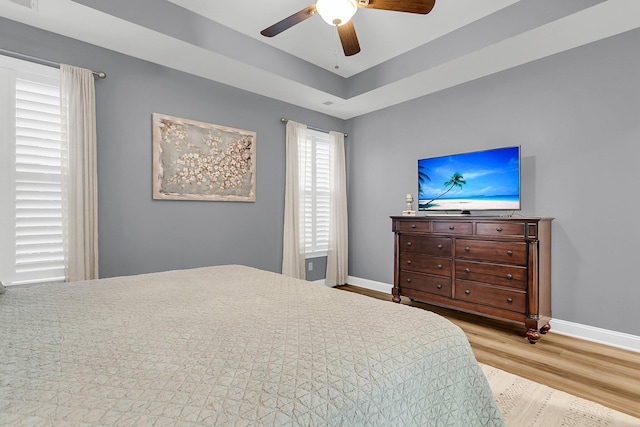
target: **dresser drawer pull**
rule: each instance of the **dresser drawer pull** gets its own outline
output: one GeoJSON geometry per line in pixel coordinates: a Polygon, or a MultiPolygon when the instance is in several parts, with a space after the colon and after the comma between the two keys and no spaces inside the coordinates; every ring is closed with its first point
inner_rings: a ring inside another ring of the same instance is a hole
{"type": "Polygon", "coordinates": [[[470,252],[471,248],[468,246],[467,245],[464,249],[466,250],[464,251],[470,252]]]}
{"type": "Polygon", "coordinates": [[[437,267],[438,269],[442,269],[443,267],[443,265],[442,264],[438,264],[437,267]]]}
{"type": "Polygon", "coordinates": [[[410,240],[408,243],[407,241],[407,246],[412,246],[412,242],[410,240]]]}
{"type": "Polygon", "coordinates": [[[449,228],[450,230],[454,230],[455,228],[455,226],[454,225],[450,225],[449,228]]]}
{"type": "Polygon", "coordinates": [[[411,283],[412,281],[412,279],[411,278],[407,278],[406,281],[407,283],[411,283]]]}
{"type": "Polygon", "coordinates": [[[497,232],[501,232],[503,230],[502,227],[497,227],[496,230],[497,232]]]}
{"type": "Polygon", "coordinates": [[[465,270],[465,273],[470,273],[470,269],[469,268],[465,268],[464,272],[465,270]]]}
{"type": "Polygon", "coordinates": [[[438,289],[442,289],[443,286],[440,284],[439,284],[435,287],[438,289]]]}
{"type": "Polygon", "coordinates": [[[507,279],[511,280],[513,278],[512,274],[507,274],[506,277],[507,279]]]}
{"type": "Polygon", "coordinates": [[[463,292],[467,295],[470,295],[471,291],[468,289],[467,289],[463,292]]]}
{"type": "Polygon", "coordinates": [[[407,260],[406,263],[408,265],[412,264],[412,260],[407,260]]]}
{"type": "Polygon", "coordinates": [[[411,227],[413,229],[417,228],[416,227],[416,225],[415,224],[411,224],[410,228],[411,227]]]}
{"type": "Polygon", "coordinates": [[[507,250],[506,254],[507,252],[507,256],[508,254],[509,256],[513,255],[513,251],[511,250],[507,250]]]}
{"type": "Polygon", "coordinates": [[[442,249],[443,247],[443,245],[442,244],[438,244],[437,247],[438,249],[442,249]]]}
{"type": "Polygon", "coordinates": [[[509,303],[512,303],[513,301],[513,299],[509,297],[510,298],[508,298],[505,300],[509,303]]]}

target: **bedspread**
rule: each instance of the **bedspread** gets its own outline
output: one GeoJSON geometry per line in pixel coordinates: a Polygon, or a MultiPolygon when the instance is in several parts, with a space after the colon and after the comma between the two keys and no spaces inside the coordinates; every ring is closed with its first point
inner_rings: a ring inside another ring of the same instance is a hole
{"type": "Polygon", "coordinates": [[[487,382],[461,330],[437,314],[243,266],[229,265],[62,284],[12,288],[0,296],[0,425],[128,425],[181,426],[198,425],[251,426],[258,425],[350,426],[367,425],[402,426],[490,426],[503,424],[487,382]]]}

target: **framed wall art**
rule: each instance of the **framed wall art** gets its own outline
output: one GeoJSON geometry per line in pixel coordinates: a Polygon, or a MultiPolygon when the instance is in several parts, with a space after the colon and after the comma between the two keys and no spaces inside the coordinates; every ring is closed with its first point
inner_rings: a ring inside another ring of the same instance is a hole
{"type": "Polygon", "coordinates": [[[256,187],[256,132],[249,131],[155,113],[152,116],[153,138],[153,199],[223,201],[234,201],[251,202],[255,201],[256,187]]]}

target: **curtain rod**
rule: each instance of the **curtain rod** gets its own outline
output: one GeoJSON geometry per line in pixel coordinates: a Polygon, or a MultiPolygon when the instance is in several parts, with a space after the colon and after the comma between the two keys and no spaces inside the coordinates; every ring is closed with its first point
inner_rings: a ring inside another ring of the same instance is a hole
{"type": "MultiPolygon", "coordinates": [[[[309,126],[307,126],[307,128],[321,132],[329,133],[330,131],[323,129],[315,127],[309,126]]],[[[282,117],[281,120],[282,123],[286,123],[290,120],[289,119],[282,117]]],[[[343,133],[345,137],[348,137],[348,133],[343,133]]]]}
{"type": "MultiPolygon", "coordinates": [[[[56,68],[60,68],[60,63],[55,62],[44,59],[39,58],[16,52],[0,48],[0,54],[1,54],[15,58],[20,59],[39,64],[56,68]]],[[[102,79],[106,78],[106,73],[102,71],[92,71],[93,75],[97,77],[102,79]]]]}

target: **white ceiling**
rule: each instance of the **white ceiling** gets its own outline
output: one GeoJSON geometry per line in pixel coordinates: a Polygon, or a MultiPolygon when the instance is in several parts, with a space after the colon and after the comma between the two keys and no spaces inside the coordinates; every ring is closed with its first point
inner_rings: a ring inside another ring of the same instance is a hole
{"type": "Polygon", "coordinates": [[[348,119],[479,78],[557,53],[640,27],[640,0],[437,0],[434,10],[427,16],[360,8],[354,20],[362,52],[349,58],[343,56],[335,30],[315,16],[272,38],[263,37],[258,32],[279,20],[310,5],[308,0],[244,0],[240,1],[198,0],[40,0],[34,9],[19,4],[30,0],[0,0],[0,16],[199,76],[343,119],[348,119]]]}
{"type": "Polygon", "coordinates": [[[265,37],[260,34],[261,30],[310,5],[314,4],[314,0],[280,0],[276,3],[260,0],[226,1],[194,0],[168,0],[176,4],[242,33],[344,77],[349,77],[424,44],[519,1],[515,0],[491,0],[487,1],[469,0],[439,0],[430,14],[425,15],[368,9],[359,9],[353,19],[362,51],[350,58],[344,57],[335,28],[327,24],[317,15],[272,38],[265,37]],[[334,69],[337,61],[339,68],[334,69]]]}

